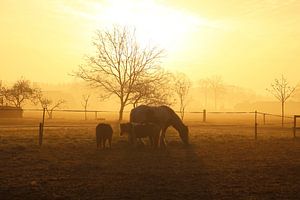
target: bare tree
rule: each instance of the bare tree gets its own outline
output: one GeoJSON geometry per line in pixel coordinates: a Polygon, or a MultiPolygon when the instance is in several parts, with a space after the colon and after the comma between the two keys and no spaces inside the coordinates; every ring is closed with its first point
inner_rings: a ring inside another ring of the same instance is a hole
{"type": "Polygon", "coordinates": [[[210,78],[209,79],[209,84],[211,89],[212,89],[214,96],[214,107],[216,111],[217,108],[217,100],[220,94],[220,92],[224,91],[224,86],[223,81],[221,76],[214,76],[210,78]]]}
{"type": "Polygon", "coordinates": [[[20,108],[28,101],[35,103],[38,98],[39,89],[37,88],[32,87],[29,80],[20,79],[11,87],[13,88],[3,88],[3,95],[6,101],[14,105],[15,107],[20,108]]]}
{"type": "Polygon", "coordinates": [[[60,106],[66,102],[65,100],[61,99],[58,100],[54,102],[54,101],[48,98],[40,96],[39,99],[40,105],[41,103],[42,108],[45,108],[46,111],[49,119],[52,119],[53,117],[53,111],[58,108],[60,108],[60,106]]]}
{"type": "Polygon", "coordinates": [[[299,82],[296,86],[296,88],[293,95],[292,94],[293,99],[297,100],[295,101],[300,101],[300,84],[299,82]]]}
{"type": "Polygon", "coordinates": [[[183,120],[185,112],[185,110],[187,103],[187,99],[189,91],[191,87],[191,82],[189,78],[184,74],[183,73],[179,73],[175,75],[175,80],[174,87],[175,87],[174,89],[179,99],[180,107],[180,111],[181,119],[183,120]]]}
{"type": "Polygon", "coordinates": [[[5,90],[2,84],[2,80],[0,80],[0,105],[3,106],[4,106],[4,92],[5,90]]]}
{"type": "Polygon", "coordinates": [[[208,109],[207,108],[208,93],[210,88],[210,84],[209,79],[205,78],[207,79],[201,79],[199,82],[199,84],[201,92],[205,93],[204,94],[204,108],[208,109]]]}
{"type": "Polygon", "coordinates": [[[280,101],[281,105],[282,127],[284,124],[285,105],[285,102],[292,96],[295,91],[297,86],[290,86],[286,78],[285,78],[282,74],[281,79],[275,79],[273,83],[271,84],[271,88],[269,89],[267,89],[274,97],[280,101]]]}
{"type": "Polygon", "coordinates": [[[85,113],[85,120],[87,120],[87,109],[91,95],[89,94],[84,94],[83,96],[82,94],[82,98],[81,105],[83,106],[85,113]]]}
{"type": "Polygon", "coordinates": [[[1,94],[0,96],[0,105],[3,106],[4,106],[4,98],[1,94]]]}
{"type": "Polygon", "coordinates": [[[134,87],[138,81],[151,77],[155,77],[158,72],[160,71],[159,62],[162,56],[162,50],[155,47],[148,46],[144,47],[138,43],[135,35],[135,31],[125,27],[114,26],[112,30],[97,31],[97,37],[93,43],[97,50],[95,56],[88,56],[86,64],[79,67],[79,70],[74,75],[86,81],[93,87],[97,87],[102,89],[109,95],[114,95],[118,97],[120,101],[119,120],[122,120],[123,116],[123,111],[126,105],[130,104],[130,100],[134,92],[134,87]]]}
{"type": "Polygon", "coordinates": [[[133,94],[130,99],[131,104],[135,107],[139,105],[139,104],[150,105],[171,105],[174,103],[173,94],[172,90],[170,90],[169,86],[172,81],[172,74],[167,72],[161,71],[161,73],[156,76],[157,77],[142,79],[144,80],[140,80],[134,85],[133,94]]]}

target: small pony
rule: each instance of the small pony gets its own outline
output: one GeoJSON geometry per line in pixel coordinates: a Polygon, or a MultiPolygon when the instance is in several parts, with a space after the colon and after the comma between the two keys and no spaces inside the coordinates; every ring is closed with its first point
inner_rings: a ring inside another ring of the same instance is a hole
{"type": "Polygon", "coordinates": [[[109,142],[109,148],[111,148],[111,144],[113,132],[111,125],[103,123],[99,123],[96,128],[96,138],[97,148],[101,148],[105,149],[106,140],[110,141],[109,142]]]}
{"type": "Polygon", "coordinates": [[[155,148],[159,147],[159,143],[161,128],[157,124],[151,123],[143,123],[139,124],[135,123],[121,123],[120,126],[120,136],[121,136],[125,133],[129,134],[128,135],[128,139],[130,144],[136,145],[136,139],[139,138],[139,139],[147,137],[149,138],[151,146],[155,147],[155,148]]]}

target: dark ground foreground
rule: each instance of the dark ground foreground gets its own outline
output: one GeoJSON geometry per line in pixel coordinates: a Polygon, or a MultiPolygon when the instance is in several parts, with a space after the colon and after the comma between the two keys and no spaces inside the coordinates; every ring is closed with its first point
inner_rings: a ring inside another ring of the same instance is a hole
{"type": "Polygon", "coordinates": [[[41,149],[36,145],[37,130],[0,130],[0,200],[11,199],[300,199],[300,140],[289,137],[278,137],[260,138],[257,142],[246,132],[251,132],[252,128],[247,129],[242,127],[213,128],[209,126],[199,126],[195,124],[190,127],[192,145],[187,148],[182,145],[177,134],[171,129],[168,133],[168,147],[166,151],[152,150],[148,146],[135,149],[129,148],[125,138],[120,138],[117,131],[114,136],[113,149],[101,151],[96,149],[94,129],[49,129],[45,131],[44,145],[41,149]]]}

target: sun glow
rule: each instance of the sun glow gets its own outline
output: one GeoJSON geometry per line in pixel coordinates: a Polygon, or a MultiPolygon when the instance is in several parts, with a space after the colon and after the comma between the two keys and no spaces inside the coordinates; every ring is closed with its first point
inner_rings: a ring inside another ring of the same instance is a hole
{"type": "Polygon", "coordinates": [[[139,37],[142,42],[149,42],[154,43],[168,50],[168,51],[175,50],[184,43],[184,38],[187,38],[190,31],[197,27],[198,20],[197,18],[178,11],[173,10],[164,6],[155,4],[153,1],[141,1],[138,3],[131,1],[127,2],[119,0],[121,1],[114,1],[107,9],[103,16],[107,16],[107,21],[111,21],[115,23],[136,27],[137,32],[139,37]]]}
{"type": "MultiPolygon", "coordinates": [[[[123,25],[136,28],[137,37],[142,44],[153,44],[165,49],[169,52],[172,51],[176,51],[183,47],[186,40],[192,32],[197,31],[203,25],[207,25],[209,22],[205,20],[186,12],[173,9],[169,7],[159,4],[152,0],[112,0],[101,4],[96,2],[87,4],[86,9],[76,11],[80,16],[91,19],[95,25],[94,27],[99,27],[99,23],[101,27],[108,27],[114,24],[123,25]]],[[[74,8],[72,12],[74,13],[74,8]]],[[[69,12],[70,8],[68,8],[69,12]]]]}

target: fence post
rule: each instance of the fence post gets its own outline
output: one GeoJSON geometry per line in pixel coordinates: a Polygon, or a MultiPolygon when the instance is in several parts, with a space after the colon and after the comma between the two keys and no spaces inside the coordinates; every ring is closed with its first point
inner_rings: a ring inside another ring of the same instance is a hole
{"type": "Polygon", "coordinates": [[[95,111],[95,120],[97,120],[97,111],[95,111]]]}
{"type": "Polygon", "coordinates": [[[294,115],[294,121],[293,134],[295,139],[296,137],[296,127],[297,123],[296,122],[297,117],[298,116],[294,115]]]}
{"type": "Polygon", "coordinates": [[[39,146],[42,146],[43,136],[43,126],[41,122],[39,125],[39,146]]]}
{"type": "Polygon", "coordinates": [[[265,126],[265,118],[266,114],[264,112],[263,117],[263,123],[265,126]]]}
{"type": "Polygon", "coordinates": [[[255,140],[257,140],[257,111],[255,111],[255,131],[254,129],[255,133],[255,140]]]}
{"type": "Polygon", "coordinates": [[[203,112],[203,122],[206,122],[206,109],[204,109],[203,112]]]}
{"type": "Polygon", "coordinates": [[[43,138],[43,131],[44,127],[45,115],[45,108],[43,108],[43,116],[42,121],[39,125],[39,146],[42,146],[43,138]]]}
{"type": "Polygon", "coordinates": [[[46,108],[43,108],[43,114],[42,123],[44,127],[45,117],[45,112],[46,108]]]}

